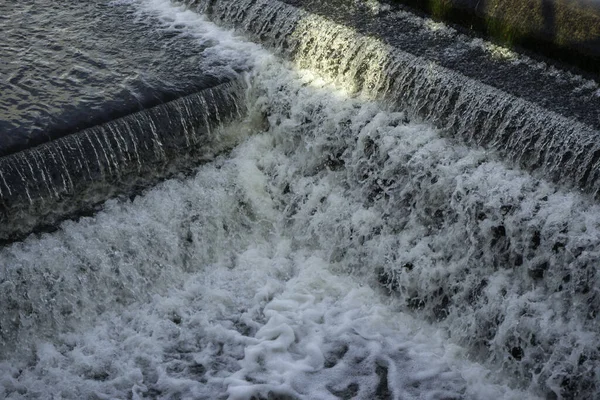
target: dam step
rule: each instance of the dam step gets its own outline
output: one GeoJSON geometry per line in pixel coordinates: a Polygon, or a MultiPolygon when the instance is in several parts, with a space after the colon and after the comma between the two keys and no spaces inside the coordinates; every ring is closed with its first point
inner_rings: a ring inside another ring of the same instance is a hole
{"type": "Polygon", "coordinates": [[[595,198],[600,199],[600,89],[597,82],[569,73],[479,40],[463,35],[447,27],[400,10],[392,10],[376,2],[372,8],[366,6],[371,3],[346,1],[318,2],[295,0],[212,0],[187,2],[191,8],[203,13],[222,25],[236,28],[292,61],[299,67],[315,71],[336,81],[350,92],[386,102],[394,109],[406,110],[412,118],[432,123],[447,135],[473,145],[496,151],[513,164],[554,182],[583,190],[595,198]]]}
{"type": "Polygon", "coordinates": [[[223,131],[227,124],[242,118],[246,112],[245,93],[248,82],[241,76],[222,84],[61,138],[53,141],[0,158],[0,243],[7,243],[23,237],[33,231],[53,229],[58,222],[70,216],[84,213],[95,205],[117,194],[128,194],[182,169],[211,158],[231,145],[223,131]]]}

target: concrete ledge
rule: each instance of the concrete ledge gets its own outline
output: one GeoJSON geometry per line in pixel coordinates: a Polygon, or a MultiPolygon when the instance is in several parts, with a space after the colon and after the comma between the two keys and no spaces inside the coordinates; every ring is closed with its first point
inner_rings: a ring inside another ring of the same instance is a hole
{"type": "Polygon", "coordinates": [[[424,0],[388,0],[392,3],[402,4],[426,13],[435,19],[460,25],[468,29],[474,30],[506,45],[522,47],[545,56],[573,65],[595,74],[600,74],[600,3],[593,0],[424,0]]]}
{"type": "Polygon", "coordinates": [[[583,190],[596,199],[600,199],[600,90],[597,83],[516,54],[505,55],[489,43],[458,34],[453,30],[403,11],[380,8],[377,2],[371,8],[369,2],[301,0],[189,0],[189,7],[205,14],[215,22],[242,30],[251,38],[274,50],[300,67],[316,71],[343,86],[348,91],[387,103],[394,109],[404,110],[411,119],[430,122],[444,134],[469,144],[493,150],[511,164],[532,172],[537,176],[569,187],[583,190]]]}
{"type": "Polygon", "coordinates": [[[98,204],[116,195],[131,195],[161,179],[213,157],[230,146],[221,131],[228,124],[245,116],[245,91],[247,84],[242,77],[182,98],[81,131],[35,147],[0,158],[0,244],[18,240],[32,232],[53,230],[62,219],[88,214],[98,204]]]}

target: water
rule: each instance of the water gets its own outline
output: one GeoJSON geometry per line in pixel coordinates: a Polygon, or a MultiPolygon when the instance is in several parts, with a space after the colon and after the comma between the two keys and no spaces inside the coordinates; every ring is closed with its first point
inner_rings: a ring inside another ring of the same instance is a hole
{"type": "Polygon", "coordinates": [[[0,250],[0,304],[4,305],[0,318],[0,398],[232,398],[328,399],[347,398],[514,399],[533,398],[597,398],[599,281],[597,275],[600,208],[587,195],[558,186],[503,161],[502,153],[465,145],[391,103],[382,102],[328,74],[283,61],[262,48],[210,23],[201,15],[166,1],[154,0],[135,5],[167,26],[183,25],[199,37],[214,39],[212,50],[222,60],[250,71],[245,107],[248,112],[238,145],[188,174],[164,182],[134,198],[112,199],[95,216],[65,222],[57,232],[30,237],[0,250]]]}
{"type": "Polygon", "coordinates": [[[0,93],[0,130],[4,133],[0,139],[0,157],[138,111],[142,109],[187,95],[220,82],[223,76],[232,76],[234,66],[221,66],[203,56],[203,51],[211,46],[210,41],[199,40],[184,29],[157,30],[157,21],[148,14],[141,13],[129,2],[95,0],[83,2],[69,0],[49,1],[26,0],[17,2],[9,1],[0,3],[0,21],[2,36],[0,47],[0,93]]]}
{"type": "Polygon", "coordinates": [[[34,231],[53,228],[65,217],[82,214],[113,195],[131,195],[158,180],[212,158],[220,152],[230,148],[242,134],[235,128],[227,130],[228,123],[242,118],[245,114],[244,99],[247,86],[243,76],[235,79],[161,105],[75,133],[40,146],[0,158],[0,196],[2,200],[0,207],[0,242],[14,241],[34,231]]]}
{"type": "Polygon", "coordinates": [[[231,147],[239,133],[222,131],[234,119],[240,119],[245,113],[243,101],[246,84],[243,70],[249,66],[240,57],[235,61],[212,47],[217,41],[181,24],[161,23],[153,14],[145,12],[131,2],[108,1],[78,2],[63,1],[43,7],[33,2],[2,5],[6,38],[0,50],[0,57],[9,61],[0,67],[2,97],[0,106],[0,244],[17,240],[32,232],[54,230],[59,221],[91,212],[101,202],[114,195],[132,195],[158,180],[197,163],[231,147]]]}

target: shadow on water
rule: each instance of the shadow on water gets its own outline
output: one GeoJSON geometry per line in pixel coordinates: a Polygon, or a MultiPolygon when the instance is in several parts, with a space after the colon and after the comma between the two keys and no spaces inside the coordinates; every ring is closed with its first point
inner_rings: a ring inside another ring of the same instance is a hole
{"type": "Polygon", "coordinates": [[[161,179],[179,173],[213,157],[233,145],[233,139],[223,132],[229,123],[243,118],[246,112],[245,105],[246,81],[242,76],[181,98],[69,135],[42,145],[0,158],[0,244],[6,244],[22,238],[32,232],[52,231],[65,218],[88,215],[96,210],[98,204],[115,195],[132,196],[161,179]]]}

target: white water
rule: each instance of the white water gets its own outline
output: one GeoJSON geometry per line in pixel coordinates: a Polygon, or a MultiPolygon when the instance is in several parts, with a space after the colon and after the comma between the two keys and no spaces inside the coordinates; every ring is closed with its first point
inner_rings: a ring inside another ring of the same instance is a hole
{"type": "MultiPolygon", "coordinates": [[[[573,267],[560,255],[543,253],[561,238],[567,253],[578,247],[593,261],[598,234],[600,210],[575,194],[563,193],[525,173],[507,169],[491,154],[452,143],[426,125],[409,123],[402,113],[388,112],[375,103],[351,97],[308,71],[297,71],[258,47],[212,25],[196,14],[157,0],[143,3],[144,12],[158,12],[173,29],[186,29],[201,40],[217,41],[215,62],[254,66],[248,126],[257,131],[230,153],[198,169],[195,175],[164,182],[133,201],[113,199],[96,217],[65,223],[60,231],[0,250],[0,303],[6,306],[0,318],[6,353],[0,365],[0,398],[122,399],[127,398],[235,399],[270,398],[521,399],[557,393],[564,367],[582,354],[591,357],[598,340],[578,294],[551,292],[563,279],[559,272],[573,267]],[[502,254],[503,239],[491,237],[499,223],[523,255],[522,268],[513,268],[515,254],[502,254]],[[527,270],[548,257],[549,265],[543,282],[532,286],[527,270]],[[525,248],[536,228],[543,241],[538,252],[525,248]],[[392,294],[378,284],[382,272],[387,273],[392,294]],[[508,352],[521,345],[523,362],[516,362],[508,352]],[[534,331],[538,345],[526,343],[534,331]],[[443,296],[450,296],[449,304],[439,305],[443,296]],[[416,298],[423,305],[407,307],[416,298]]],[[[572,270],[570,280],[577,281],[584,273],[572,270]]]]}

